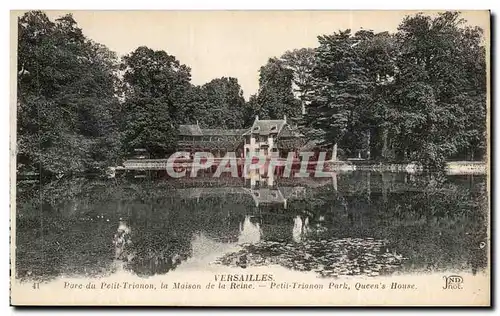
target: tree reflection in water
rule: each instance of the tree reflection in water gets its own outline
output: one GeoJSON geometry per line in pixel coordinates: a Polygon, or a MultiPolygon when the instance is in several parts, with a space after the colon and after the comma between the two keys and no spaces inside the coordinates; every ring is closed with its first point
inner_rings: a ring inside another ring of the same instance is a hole
{"type": "MultiPolygon", "coordinates": [[[[200,184],[195,181],[181,185],[172,179],[116,180],[74,179],[49,183],[44,185],[19,183],[17,190],[17,246],[16,257],[17,277],[24,279],[50,279],[61,275],[98,276],[112,273],[121,267],[140,276],[163,274],[177,268],[193,256],[193,239],[202,234],[213,243],[232,244],[245,243],[257,252],[259,245],[273,245],[272,251],[263,258],[264,262],[274,255],[289,253],[296,256],[291,265],[283,264],[292,268],[294,260],[307,268],[298,270],[316,269],[315,264],[300,261],[302,255],[322,266],[324,271],[339,275],[338,267],[328,268],[330,263],[345,260],[366,261],[371,255],[367,248],[389,252],[405,258],[397,268],[401,272],[437,270],[470,270],[476,273],[487,266],[487,225],[488,211],[484,176],[453,177],[363,173],[338,174],[333,183],[331,179],[322,180],[306,179],[302,182],[276,178],[272,186],[248,186],[243,183],[200,184]],[[127,236],[118,233],[120,221],[126,224],[127,236]],[[306,256],[299,253],[304,247],[312,249],[306,256]]],[[[242,257],[245,266],[252,265],[249,251],[242,257]]],[[[201,258],[196,258],[202,270],[205,263],[201,258]]],[[[214,253],[212,257],[222,257],[226,253],[214,253]]]]}

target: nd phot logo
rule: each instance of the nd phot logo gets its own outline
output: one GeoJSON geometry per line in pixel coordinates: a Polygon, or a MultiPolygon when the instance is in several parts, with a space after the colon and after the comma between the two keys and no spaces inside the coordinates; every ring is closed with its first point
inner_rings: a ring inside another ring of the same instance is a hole
{"type": "Polygon", "coordinates": [[[443,287],[443,289],[463,289],[463,278],[460,276],[456,275],[452,275],[450,276],[443,276],[444,280],[445,280],[445,284],[443,287]]]}

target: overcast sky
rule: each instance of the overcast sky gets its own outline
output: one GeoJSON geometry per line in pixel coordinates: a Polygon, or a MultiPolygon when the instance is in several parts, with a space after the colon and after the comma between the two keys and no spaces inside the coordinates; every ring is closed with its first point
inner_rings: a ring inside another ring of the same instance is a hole
{"type": "MultiPolygon", "coordinates": [[[[296,48],[317,47],[317,36],[349,28],[356,31],[362,28],[377,31],[396,31],[398,25],[405,15],[417,13],[414,11],[214,11],[210,12],[192,11],[71,11],[75,19],[86,36],[106,46],[121,56],[130,52],[139,46],[144,45],[157,50],[164,50],[191,68],[192,80],[193,84],[203,84],[214,78],[225,76],[236,77],[242,87],[246,99],[258,90],[258,70],[270,57],[279,56],[286,51],[296,48]]],[[[487,11],[463,11],[463,17],[472,25],[476,25],[488,30],[489,18],[487,11]]],[[[47,11],[48,16],[53,19],[70,11],[47,11]]]]}

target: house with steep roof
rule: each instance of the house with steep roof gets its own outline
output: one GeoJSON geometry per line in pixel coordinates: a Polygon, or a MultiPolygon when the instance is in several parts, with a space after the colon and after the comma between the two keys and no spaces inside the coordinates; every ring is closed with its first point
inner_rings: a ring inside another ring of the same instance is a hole
{"type": "Polygon", "coordinates": [[[228,152],[239,152],[242,157],[243,151],[243,135],[248,129],[208,129],[200,128],[199,123],[192,125],[179,125],[179,139],[177,145],[177,151],[198,152],[211,152],[216,158],[223,157],[228,152]]]}
{"type": "Polygon", "coordinates": [[[290,126],[286,120],[286,116],[281,120],[260,120],[257,115],[252,126],[244,135],[245,144],[244,145],[244,157],[255,155],[256,156],[263,155],[267,157],[281,157],[286,158],[290,151],[298,151],[304,144],[304,136],[290,126]]]}
{"type": "Polygon", "coordinates": [[[246,129],[221,129],[201,128],[198,123],[190,125],[179,125],[179,138],[177,150],[182,151],[193,152],[192,153],[201,151],[210,152],[216,157],[222,157],[228,152],[237,152],[237,157],[242,158],[254,155],[264,155],[270,157],[281,157],[286,158],[289,151],[297,151],[305,144],[304,137],[290,126],[287,122],[286,117],[281,120],[259,120],[257,115],[251,127],[246,129]]]}

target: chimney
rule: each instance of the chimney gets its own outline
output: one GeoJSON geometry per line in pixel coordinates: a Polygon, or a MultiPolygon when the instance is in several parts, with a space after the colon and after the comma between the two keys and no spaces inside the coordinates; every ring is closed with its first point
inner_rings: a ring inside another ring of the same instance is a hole
{"type": "Polygon", "coordinates": [[[285,116],[284,114],[283,119],[285,122],[286,124],[286,114],[285,116]]]}
{"type": "Polygon", "coordinates": [[[257,121],[259,120],[259,116],[257,114],[255,117],[256,122],[257,121]]]}
{"type": "Polygon", "coordinates": [[[199,123],[197,119],[196,121],[196,125],[199,126],[199,123]]]}

